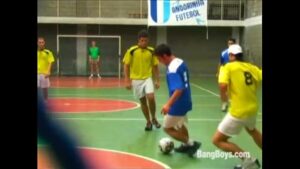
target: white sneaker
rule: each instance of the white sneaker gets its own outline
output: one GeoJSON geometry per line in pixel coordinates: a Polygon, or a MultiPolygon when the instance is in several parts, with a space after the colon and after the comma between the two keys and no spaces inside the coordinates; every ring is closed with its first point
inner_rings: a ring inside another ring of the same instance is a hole
{"type": "Polygon", "coordinates": [[[98,73],[97,75],[99,79],[100,78],[101,80],[101,77],[98,73]]]}
{"type": "Polygon", "coordinates": [[[243,162],[242,164],[245,169],[258,169],[260,168],[260,164],[257,158],[246,158],[243,162]]]}
{"type": "Polygon", "coordinates": [[[221,108],[222,113],[223,112],[227,112],[228,107],[228,103],[227,102],[223,102],[221,108]]]}
{"type": "Polygon", "coordinates": [[[90,80],[93,76],[93,75],[92,73],[89,77],[90,80]]]}

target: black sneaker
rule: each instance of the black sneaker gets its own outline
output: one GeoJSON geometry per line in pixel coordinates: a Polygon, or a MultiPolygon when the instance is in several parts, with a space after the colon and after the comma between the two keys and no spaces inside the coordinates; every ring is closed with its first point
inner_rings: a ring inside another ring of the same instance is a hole
{"type": "Polygon", "coordinates": [[[145,129],[145,131],[151,131],[152,129],[152,123],[147,123],[145,129]]]}
{"type": "Polygon", "coordinates": [[[155,118],[154,120],[153,118],[152,123],[156,128],[160,128],[161,126],[157,120],[155,118]]]}
{"type": "Polygon", "coordinates": [[[187,153],[188,153],[189,157],[193,157],[193,156],[197,151],[200,147],[201,145],[201,143],[196,141],[194,141],[192,146],[189,146],[189,149],[187,153]]]}
{"type": "Polygon", "coordinates": [[[174,151],[180,153],[187,153],[190,148],[190,146],[181,144],[179,147],[174,148],[174,151]]]}

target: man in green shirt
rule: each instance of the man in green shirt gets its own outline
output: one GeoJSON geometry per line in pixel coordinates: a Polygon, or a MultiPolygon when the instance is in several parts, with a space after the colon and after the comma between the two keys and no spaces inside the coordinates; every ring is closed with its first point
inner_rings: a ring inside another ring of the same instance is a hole
{"type": "Polygon", "coordinates": [[[91,43],[93,44],[91,45],[93,46],[89,47],[89,57],[90,69],[90,73],[91,73],[89,78],[91,79],[94,76],[92,75],[97,73],[98,78],[102,78],[101,77],[99,73],[100,61],[100,51],[99,47],[96,46],[96,41],[93,40],[91,43]]]}

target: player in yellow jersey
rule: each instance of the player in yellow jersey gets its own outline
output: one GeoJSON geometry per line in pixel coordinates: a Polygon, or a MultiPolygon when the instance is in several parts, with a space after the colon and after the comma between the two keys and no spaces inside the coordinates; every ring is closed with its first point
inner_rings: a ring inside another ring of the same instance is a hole
{"type": "MultiPolygon", "coordinates": [[[[239,45],[235,44],[230,46],[228,50],[230,62],[226,64],[220,73],[219,80],[219,85],[221,93],[221,99],[227,101],[229,96],[231,100],[229,110],[227,114],[224,118],[219,125],[217,130],[213,137],[213,142],[216,146],[224,151],[231,152],[234,156],[236,153],[245,152],[239,146],[227,140],[232,136],[237,135],[241,132],[242,128],[245,128],[248,133],[259,147],[262,148],[262,134],[257,130],[255,126],[256,122],[256,117],[258,109],[258,102],[256,93],[262,79],[262,70],[256,66],[249,63],[243,62],[243,56],[242,49],[239,45]],[[227,97],[227,91],[229,92],[227,97]]],[[[242,161],[241,165],[237,165],[234,169],[257,169],[261,167],[257,158],[251,157],[241,157],[242,161]]]]}
{"type": "Polygon", "coordinates": [[[126,87],[129,91],[132,88],[135,96],[140,100],[141,106],[142,111],[147,121],[146,125],[145,130],[148,131],[152,130],[152,123],[156,128],[160,128],[161,126],[156,118],[156,106],[154,94],[154,89],[152,77],[153,75],[154,79],[155,88],[158,89],[160,85],[159,76],[159,71],[158,66],[159,62],[157,58],[153,53],[154,52],[154,48],[148,46],[149,39],[148,38],[148,31],[143,30],[138,33],[138,44],[128,49],[123,59],[124,67],[124,72],[126,87]]]}
{"type": "Polygon", "coordinates": [[[50,86],[50,82],[49,78],[51,71],[52,64],[54,61],[54,57],[51,51],[47,49],[45,49],[45,40],[43,37],[39,37],[38,40],[37,60],[38,62],[38,88],[42,89],[44,98],[46,101],[48,98],[48,89],[50,86]]]}

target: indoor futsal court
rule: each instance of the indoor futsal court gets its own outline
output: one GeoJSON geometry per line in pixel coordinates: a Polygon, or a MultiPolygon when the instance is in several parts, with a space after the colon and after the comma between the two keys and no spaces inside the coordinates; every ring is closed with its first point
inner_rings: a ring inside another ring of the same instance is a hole
{"type": "MultiPolygon", "coordinates": [[[[145,29],[149,34],[149,46],[154,47],[162,43],[168,44],[176,57],[183,59],[189,69],[190,85],[193,108],[188,114],[188,127],[190,138],[203,143],[197,153],[204,152],[220,155],[226,153],[214,145],[212,141],[213,136],[226,113],[221,111],[220,91],[217,76],[218,66],[225,50],[229,48],[228,40],[233,39],[242,47],[244,60],[262,68],[262,0],[110,0],[37,0],[38,12],[38,37],[43,37],[45,50],[43,57],[51,53],[53,57],[49,79],[50,83],[46,105],[51,118],[75,140],[76,146],[83,158],[92,169],[232,169],[242,161],[238,158],[208,157],[200,157],[196,155],[192,158],[185,154],[173,152],[167,155],[162,153],[159,147],[159,143],[162,138],[171,138],[162,128],[158,129],[154,126],[152,131],[145,131],[146,121],[141,109],[140,101],[134,97],[132,90],[126,90],[124,75],[123,59],[126,52],[131,47],[138,44],[138,32],[145,29]],[[98,70],[92,68],[95,64],[92,57],[96,52],[100,59],[98,70]]],[[[62,169],[49,148],[47,141],[37,135],[37,169],[62,169]]],[[[163,116],[160,111],[169,98],[165,65],[160,63],[158,67],[160,72],[160,88],[155,90],[156,114],[159,124],[163,125],[163,116]]],[[[252,156],[257,158],[263,169],[262,151],[255,143],[250,135],[243,129],[240,135],[229,140],[238,145],[252,156]]],[[[257,114],[256,127],[262,134],[262,85],[258,89],[259,110],[257,114]]],[[[180,145],[179,141],[173,140],[176,147],[180,145]]],[[[38,59],[40,49],[38,43],[38,59]]],[[[38,64],[38,77],[40,69],[38,64]]]]}
{"type": "MultiPolygon", "coordinates": [[[[158,168],[192,169],[196,168],[215,169],[219,169],[232,168],[235,164],[239,162],[239,159],[207,159],[191,158],[184,154],[174,153],[167,155],[162,154],[157,146],[160,139],[167,136],[162,129],[154,129],[150,132],[144,132],[145,121],[140,109],[139,104],[133,97],[131,91],[127,91],[123,85],[123,80],[120,81],[116,78],[89,79],[85,77],[52,77],[52,85],[49,95],[49,104],[52,108],[54,118],[66,127],[79,141],[81,150],[95,166],[102,161],[109,161],[113,168],[120,169],[137,168],[141,169],[158,168]]],[[[202,142],[201,150],[206,151],[216,151],[215,147],[211,142],[211,138],[216,129],[219,122],[225,114],[220,109],[220,103],[217,85],[215,77],[191,78],[193,109],[189,114],[189,124],[191,137],[202,142]]],[[[250,136],[246,135],[245,131],[242,131],[241,137],[231,139],[243,145],[242,147],[247,150],[253,155],[262,160],[262,153],[250,139],[250,136]]],[[[45,143],[39,139],[38,160],[38,168],[43,169],[53,165],[47,158],[44,147],[45,143]]],[[[161,88],[156,91],[157,110],[158,112],[168,97],[167,87],[163,78],[161,81],[161,88]]],[[[262,130],[261,111],[260,107],[257,124],[258,129],[262,130]]],[[[159,121],[162,122],[162,114],[157,114],[159,121]]],[[[261,98],[261,91],[258,96],[261,98]]]]}

